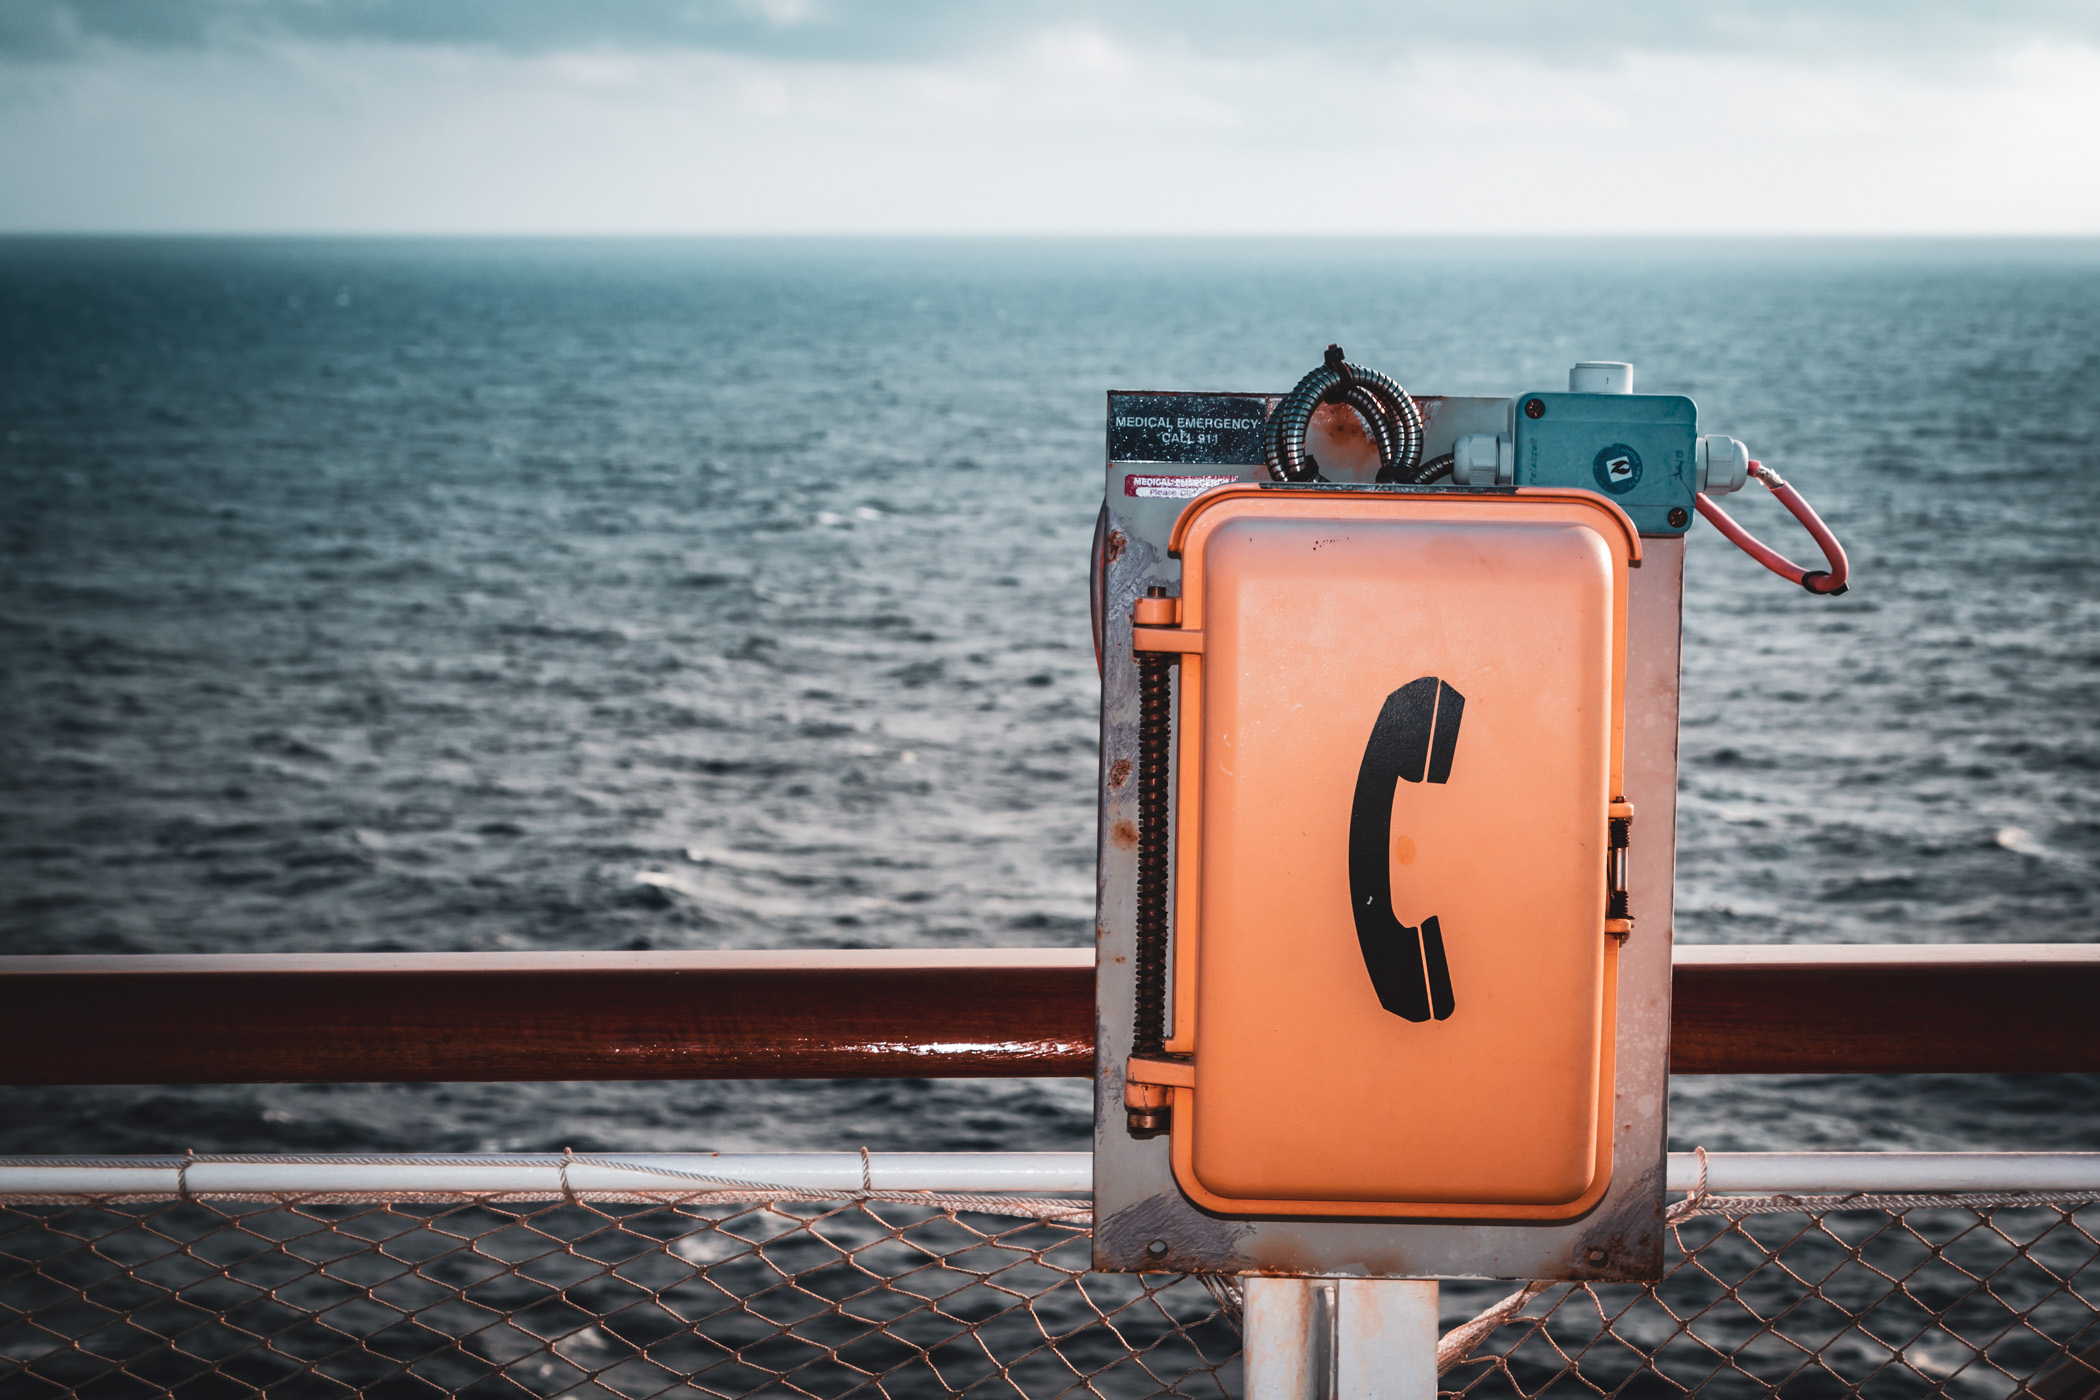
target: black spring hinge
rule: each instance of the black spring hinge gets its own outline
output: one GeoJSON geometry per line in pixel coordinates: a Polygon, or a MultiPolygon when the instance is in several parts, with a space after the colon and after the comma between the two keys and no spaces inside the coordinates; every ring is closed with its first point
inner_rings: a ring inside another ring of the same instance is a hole
{"type": "Polygon", "coordinates": [[[1606,933],[1622,941],[1631,934],[1633,922],[1628,889],[1628,855],[1634,812],[1633,804],[1616,795],[1610,802],[1608,821],[1605,924],[1606,933]]]}

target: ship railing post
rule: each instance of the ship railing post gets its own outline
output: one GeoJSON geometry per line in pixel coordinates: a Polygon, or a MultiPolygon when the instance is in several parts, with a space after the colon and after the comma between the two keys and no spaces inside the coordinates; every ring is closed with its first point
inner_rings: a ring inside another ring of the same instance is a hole
{"type": "Polygon", "coordinates": [[[1434,1400],[1437,1393],[1438,1287],[1434,1281],[1247,1276],[1244,1280],[1244,1356],[1246,1400],[1434,1400]]]}

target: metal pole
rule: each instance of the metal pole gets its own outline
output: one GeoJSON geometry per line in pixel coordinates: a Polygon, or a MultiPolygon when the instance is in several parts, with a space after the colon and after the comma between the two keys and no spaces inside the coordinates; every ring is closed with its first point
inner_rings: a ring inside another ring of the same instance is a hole
{"type": "Polygon", "coordinates": [[[1246,1400],[1435,1400],[1437,1392],[1438,1286],[1434,1281],[1250,1277],[1244,1279],[1244,1355],[1246,1400]]]}
{"type": "Polygon", "coordinates": [[[1243,1362],[1245,1369],[1244,1400],[1331,1400],[1333,1393],[1333,1351],[1334,1283],[1330,1280],[1296,1277],[1246,1276],[1243,1281],[1243,1362]]]}
{"type": "Polygon", "coordinates": [[[1438,1285],[1434,1280],[1339,1280],[1335,1352],[1336,1400],[1437,1400],[1438,1285]]]}

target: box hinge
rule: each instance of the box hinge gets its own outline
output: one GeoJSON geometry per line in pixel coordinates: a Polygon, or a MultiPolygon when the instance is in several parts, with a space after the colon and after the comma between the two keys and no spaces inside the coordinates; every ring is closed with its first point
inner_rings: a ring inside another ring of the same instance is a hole
{"type": "Polygon", "coordinates": [[[1126,1084],[1138,1084],[1193,1088],[1195,1084],[1195,1069],[1192,1057],[1180,1055],[1159,1055],[1155,1056],[1133,1056],[1129,1058],[1126,1069],[1126,1084]]]}
{"type": "Polygon", "coordinates": [[[1607,887],[1605,917],[1605,932],[1623,941],[1631,933],[1633,924],[1628,895],[1628,853],[1634,806],[1622,797],[1614,797],[1609,804],[1607,855],[1607,887]]]}
{"type": "Polygon", "coordinates": [[[1203,649],[1203,634],[1199,631],[1180,627],[1182,600],[1165,594],[1163,589],[1155,588],[1146,596],[1135,600],[1132,612],[1134,650],[1139,652],[1200,653],[1203,649]]]}
{"type": "Polygon", "coordinates": [[[1194,1088],[1194,1065],[1190,1057],[1173,1055],[1134,1055],[1127,1061],[1124,1088],[1124,1099],[1129,1129],[1134,1137],[1147,1138],[1164,1134],[1170,1128],[1174,1088],[1194,1088]]]}

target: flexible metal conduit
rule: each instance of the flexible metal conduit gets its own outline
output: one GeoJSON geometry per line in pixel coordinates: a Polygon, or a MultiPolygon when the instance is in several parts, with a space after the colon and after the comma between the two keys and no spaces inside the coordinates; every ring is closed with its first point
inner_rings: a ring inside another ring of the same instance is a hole
{"type": "MultiPolygon", "coordinates": [[[[1273,480],[1293,482],[1322,481],[1317,462],[1305,454],[1305,436],[1315,409],[1323,402],[1344,403],[1357,412],[1380,456],[1379,482],[1393,484],[1422,484],[1423,422],[1413,400],[1395,380],[1379,371],[1348,363],[1340,345],[1328,346],[1323,364],[1304,376],[1276,408],[1266,444],[1267,465],[1273,480]]],[[[1436,461],[1449,466],[1446,457],[1436,461]]]]}

